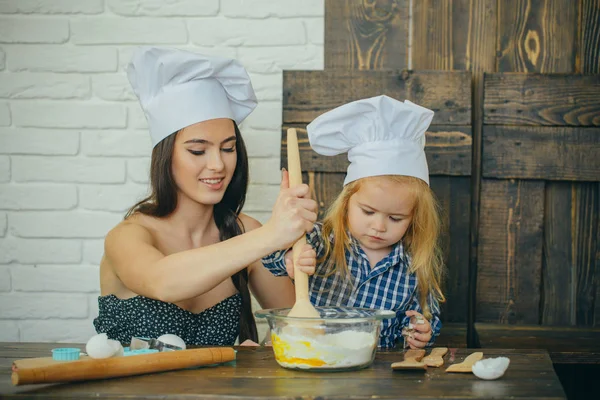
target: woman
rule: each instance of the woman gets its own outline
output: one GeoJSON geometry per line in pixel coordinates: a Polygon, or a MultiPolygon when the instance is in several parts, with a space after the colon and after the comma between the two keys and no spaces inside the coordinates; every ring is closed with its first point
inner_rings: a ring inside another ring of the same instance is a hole
{"type": "Polygon", "coordinates": [[[258,339],[251,308],[249,286],[262,307],[288,307],[294,304],[293,286],[289,280],[272,276],[263,266],[260,258],[276,250],[287,248],[310,228],[316,219],[316,202],[304,198],[308,193],[307,185],[288,189],[287,173],[283,175],[281,192],[273,209],[272,217],[264,226],[242,212],[248,180],[248,159],[238,125],[256,107],[256,99],[247,72],[234,60],[205,56],[172,49],[142,48],[135,53],[128,69],[128,77],[146,115],[154,147],[151,162],[151,195],[131,208],[123,221],[109,232],[105,240],[105,253],[100,266],[101,289],[98,318],[94,320],[96,330],[127,344],[132,336],[155,337],[168,333],[179,335],[188,345],[232,345],[238,336],[240,342],[258,339]]]}

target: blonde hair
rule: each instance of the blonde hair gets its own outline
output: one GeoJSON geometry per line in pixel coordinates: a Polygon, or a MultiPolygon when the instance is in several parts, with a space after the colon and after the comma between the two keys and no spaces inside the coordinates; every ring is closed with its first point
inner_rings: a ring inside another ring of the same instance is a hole
{"type": "Polygon", "coordinates": [[[340,194],[331,205],[323,222],[323,237],[328,238],[333,233],[334,239],[333,244],[328,240],[324,240],[324,255],[318,261],[327,263],[327,269],[331,274],[337,269],[342,269],[342,273],[349,277],[349,272],[345,252],[350,249],[351,242],[348,233],[348,217],[347,212],[350,198],[359,191],[365,181],[375,179],[388,179],[397,184],[407,185],[415,196],[415,205],[413,211],[412,220],[402,240],[405,248],[411,258],[409,272],[416,274],[419,288],[419,298],[423,314],[427,319],[431,319],[432,315],[427,300],[431,293],[440,303],[445,301],[441,286],[443,271],[443,259],[439,238],[441,230],[441,222],[439,206],[429,186],[423,181],[417,178],[408,176],[387,175],[363,178],[346,185],[340,194]]]}

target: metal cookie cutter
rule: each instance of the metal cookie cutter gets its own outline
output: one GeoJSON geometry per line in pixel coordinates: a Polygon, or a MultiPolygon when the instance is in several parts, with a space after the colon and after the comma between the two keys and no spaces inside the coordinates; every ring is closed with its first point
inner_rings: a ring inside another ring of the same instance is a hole
{"type": "Polygon", "coordinates": [[[165,343],[156,339],[146,338],[132,337],[130,345],[130,350],[151,349],[157,350],[160,352],[168,351],[183,350],[181,347],[165,343]]]}
{"type": "Polygon", "coordinates": [[[415,332],[414,325],[412,322],[413,317],[414,318],[416,322],[416,324],[424,324],[425,322],[423,316],[419,315],[412,317],[411,318],[409,322],[408,327],[403,327],[401,335],[403,336],[404,342],[404,348],[410,347],[409,346],[409,344],[406,337],[413,338],[413,333],[415,332]]]}

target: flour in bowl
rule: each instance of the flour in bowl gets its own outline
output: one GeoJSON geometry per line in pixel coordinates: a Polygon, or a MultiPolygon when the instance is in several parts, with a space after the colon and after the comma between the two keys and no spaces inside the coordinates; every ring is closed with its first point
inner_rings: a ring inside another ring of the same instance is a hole
{"type": "Polygon", "coordinates": [[[277,361],[282,367],[307,369],[318,368],[324,369],[331,368],[344,368],[360,366],[365,366],[371,363],[377,346],[377,336],[371,333],[350,330],[332,334],[320,334],[308,329],[292,329],[282,329],[279,335],[272,334],[273,345],[277,361]]]}

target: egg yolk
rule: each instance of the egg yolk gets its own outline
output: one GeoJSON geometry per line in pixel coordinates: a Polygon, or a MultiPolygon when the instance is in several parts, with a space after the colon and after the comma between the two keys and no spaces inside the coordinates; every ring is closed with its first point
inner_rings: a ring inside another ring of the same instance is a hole
{"type": "MultiPolygon", "coordinates": [[[[315,367],[326,365],[326,362],[320,359],[316,358],[310,358],[288,357],[284,355],[286,351],[290,350],[290,344],[284,340],[278,337],[276,334],[272,333],[272,343],[276,359],[280,362],[291,364],[298,364],[307,365],[315,367]]],[[[307,341],[302,341],[297,343],[299,343],[307,347],[308,350],[311,346],[311,343],[307,341]]]]}

